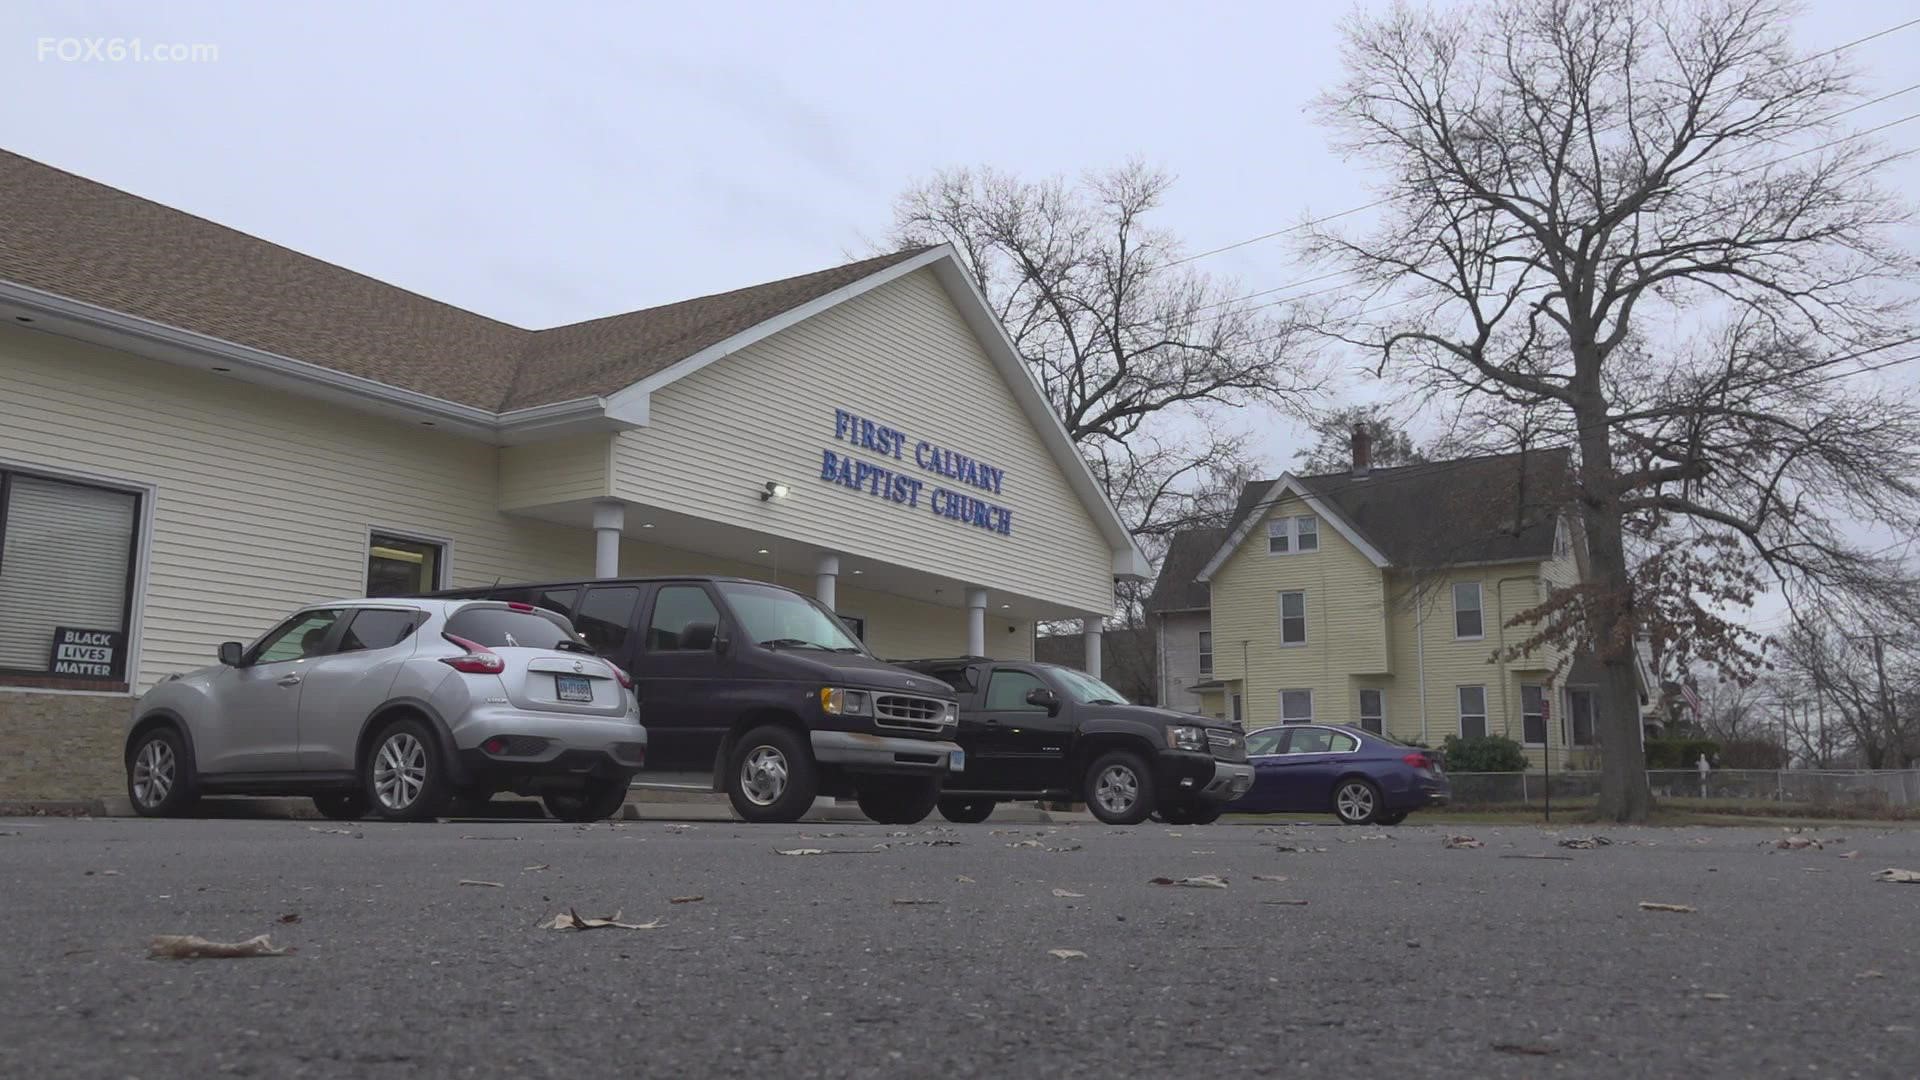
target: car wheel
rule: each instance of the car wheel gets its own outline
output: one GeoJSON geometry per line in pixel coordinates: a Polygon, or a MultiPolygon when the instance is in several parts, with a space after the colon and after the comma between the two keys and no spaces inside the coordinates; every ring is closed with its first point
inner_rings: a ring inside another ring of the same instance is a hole
{"type": "Polygon", "coordinates": [[[542,801],[548,812],[554,817],[566,822],[587,823],[600,821],[618,815],[626,803],[631,781],[627,779],[591,781],[579,791],[544,795],[542,801]]]}
{"type": "Polygon", "coordinates": [[[1083,793],[1087,806],[1097,819],[1107,824],[1132,825],[1142,822],[1153,812],[1155,800],[1152,775],[1144,758],[1131,750],[1115,750],[1102,755],[1094,761],[1084,777],[1083,793]]]}
{"type": "Polygon", "coordinates": [[[1376,818],[1376,824],[1384,826],[1394,826],[1403,822],[1408,817],[1409,811],[1398,811],[1390,813],[1382,814],[1376,818]]]}
{"type": "Polygon", "coordinates": [[[971,798],[942,798],[937,805],[941,816],[951,823],[968,824],[979,823],[987,820],[992,813],[996,804],[996,800],[971,798]]]}
{"type": "Polygon", "coordinates": [[[325,818],[338,821],[350,821],[362,819],[370,810],[370,801],[363,790],[356,789],[352,791],[327,793],[313,796],[313,803],[317,811],[325,818]]]}
{"type": "Polygon", "coordinates": [[[942,781],[938,778],[898,777],[875,777],[862,780],[855,799],[863,813],[878,824],[915,825],[930,815],[939,799],[942,781]]]}
{"type": "Polygon", "coordinates": [[[1380,789],[1371,782],[1361,778],[1353,777],[1341,781],[1336,787],[1334,798],[1334,812],[1345,825],[1373,825],[1382,813],[1380,789]]]}
{"type": "Polygon", "coordinates": [[[389,821],[425,821],[437,819],[445,810],[452,794],[438,742],[424,721],[404,717],[387,724],[375,739],[362,769],[362,788],[372,793],[371,807],[378,816],[389,821]]]}
{"type": "Polygon", "coordinates": [[[150,817],[178,816],[188,810],[197,799],[193,783],[191,758],[181,734],[168,724],[146,729],[128,748],[126,759],[129,799],[138,815],[150,817]]]}
{"type": "Polygon", "coordinates": [[[783,823],[797,821],[812,805],[818,789],[817,770],[806,740],[792,729],[774,724],[752,729],[737,741],[729,758],[725,784],[733,808],[745,821],[783,823]]]}

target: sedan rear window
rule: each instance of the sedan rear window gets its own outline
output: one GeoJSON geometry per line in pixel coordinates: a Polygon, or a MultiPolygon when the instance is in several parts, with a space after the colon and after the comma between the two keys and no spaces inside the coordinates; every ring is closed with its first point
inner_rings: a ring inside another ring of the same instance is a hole
{"type": "Polygon", "coordinates": [[[545,611],[522,611],[504,607],[476,606],[461,609],[449,619],[445,633],[485,647],[516,647],[586,651],[563,619],[545,611]]]}

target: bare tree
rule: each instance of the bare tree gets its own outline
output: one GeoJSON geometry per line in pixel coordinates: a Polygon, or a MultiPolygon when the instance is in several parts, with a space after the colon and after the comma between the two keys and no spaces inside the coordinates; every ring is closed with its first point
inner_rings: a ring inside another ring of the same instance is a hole
{"type": "Polygon", "coordinates": [[[1774,656],[1784,682],[1794,687],[1813,706],[1822,757],[1829,762],[1840,747],[1851,749],[1866,768],[1907,768],[1920,754],[1920,715],[1907,708],[1920,678],[1910,641],[1882,633],[1851,633],[1827,620],[1804,618],[1774,640],[1774,656]]]}
{"type": "Polygon", "coordinates": [[[1429,459],[1416,446],[1410,434],[1389,415],[1377,407],[1355,406],[1336,409],[1315,416],[1308,422],[1316,442],[1296,453],[1296,470],[1305,474],[1342,472],[1350,468],[1351,439],[1357,426],[1363,427],[1371,437],[1371,460],[1374,467],[1387,468],[1424,462],[1429,459]]]}
{"type": "Polygon", "coordinates": [[[1642,820],[1652,805],[1640,755],[1632,647],[1640,636],[1685,668],[1697,659],[1741,680],[1757,670],[1756,640],[1735,615],[1767,580],[1857,611],[1915,610],[1911,580],[1846,537],[1849,522],[1907,528],[1920,513],[1920,416],[1911,393],[1867,374],[1868,367],[1913,358],[1893,350],[1917,341],[1898,293],[1916,265],[1886,239],[1906,212],[1875,183],[1889,157],[1865,138],[1835,137],[1858,97],[1842,56],[1798,54],[1787,37],[1789,6],[1775,0],[1496,0],[1353,16],[1345,26],[1345,80],[1317,102],[1341,149],[1384,171],[1381,221],[1352,235],[1316,228],[1309,250],[1356,273],[1363,310],[1338,312],[1337,333],[1435,397],[1523,420],[1531,444],[1571,446],[1577,458],[1571,506],[1583,529],[1590,577],[1529,614],[1543,634],[1594,652],[1606,670],[1601,816],[1642,820]]]}
{"type": "Polygon", "coordinates": [[[1270,305],[1237,296],[1237,287],[1182,262],[1179,242],[1147,222],[1173,181],[1166,173],[1135,162],[1078,180],[1027,181],[989,169],[944,171],[906,191],[896,203],[890,241],[899,246],[951,242],[1038,378],[1064,425],[1137,536],[1157,539],[1199,516],[1215,475],[1247,470],[1247,431],[1227,422],[1231,409],[1256,404],[1299,412],[1318,387],[1318,376],[1302,354],[1299,331],[1270,305]]]}

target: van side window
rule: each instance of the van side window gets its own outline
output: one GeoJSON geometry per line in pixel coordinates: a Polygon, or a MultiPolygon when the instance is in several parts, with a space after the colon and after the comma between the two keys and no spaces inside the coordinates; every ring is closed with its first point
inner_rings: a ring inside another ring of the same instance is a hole
{"type": "Polygon", "coordinates": [[[533,590],[528,602],[538,607],[566,616],[570,615],[579,591],[572,586],[533,590]]]}
{"type": "Polygon", "coordinates": [[[651,651],[700,651],[712,649],[719,622],[719,614],[714,603],[702,587],[688,585],[663,586],[657,593],[647,631],[647,648],[651,651]]]}
{"type": "Polygon", "coordinates": [[[602,656],[617,654],[627,642],[640,592],[638,586],[603,586],[589,588],[574,620],[576,630],[594,652],[602,656]]]}

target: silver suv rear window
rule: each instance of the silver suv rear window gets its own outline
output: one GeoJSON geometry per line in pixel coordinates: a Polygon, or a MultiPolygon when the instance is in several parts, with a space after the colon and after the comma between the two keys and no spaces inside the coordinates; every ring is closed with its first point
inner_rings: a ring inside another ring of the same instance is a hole
{"type": "Polygon", "coordinates": [[[516,647],[586,651],[563,618],[544,611],[521,611],[503,607],[466,607],[449,618],[445,633],[485,647],[516,647]]]}

